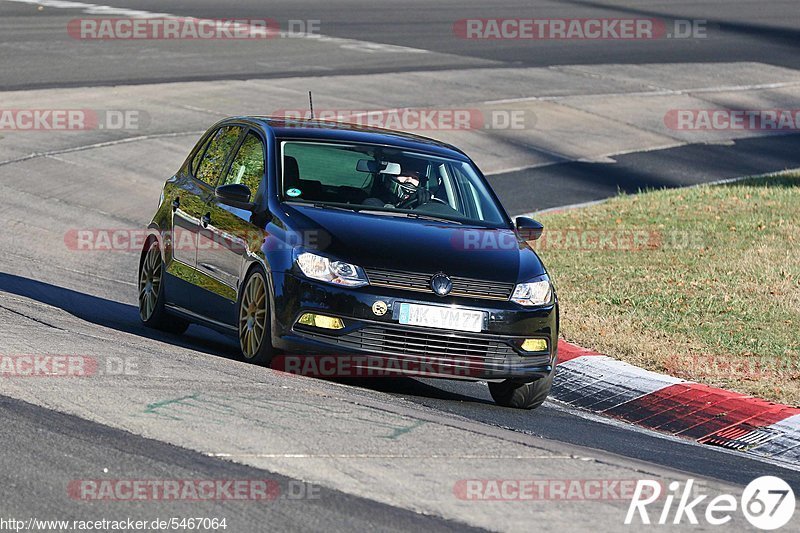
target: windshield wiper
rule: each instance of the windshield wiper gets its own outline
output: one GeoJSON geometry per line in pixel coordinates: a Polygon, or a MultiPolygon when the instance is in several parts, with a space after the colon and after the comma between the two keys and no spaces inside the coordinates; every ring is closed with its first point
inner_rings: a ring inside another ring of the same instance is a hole
{"type": "Polygon", "coordinates": [[[315,202],[311,204],[314,208],[327,209],[332,209],[356,212],[367,214],[382,215],[398,217],[403,217],[462,225],[462,222],[455,220],[417,212],[411,211],[408,212],[404,211],[388,210],[370,209],[371,206],[361,205],[333,205],[320,202],[315,202]]]}
{"type": "Polygon", "coordinates": [[[405,214],[408,218],[421,219],[449,223],[460,225],[463,225],[463,223],[459,221],[427,214],[424,214],[416,212],[410,212],[405,214]]]}
{"type": "Polygon", "coordinates": [[[357,206],[350,206],[334,205],[322,203],[317,202],[312,204],[314,208],[329,209],[333,209],[357,212],[361,209],[357,206]]]}

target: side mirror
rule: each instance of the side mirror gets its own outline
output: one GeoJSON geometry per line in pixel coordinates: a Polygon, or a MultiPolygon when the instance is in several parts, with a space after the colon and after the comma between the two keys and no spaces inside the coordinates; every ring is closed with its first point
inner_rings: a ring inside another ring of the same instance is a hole
{"type": "Polygon", "coordinates": [[[536,240],[540,238],[543,232],[544,226],[539,222],[527,217],[517,217],[515,221],[518,232],[523,239],[527,241],[536,240]]]}
{"type": "Polygon", "coordinates": [[[229,184],[217,187],[215,191],[216,198],[223,204],[242,209],[253,210],[256,206],[250,200],[252,194],[249,188],[242,184],[229,184]]]}

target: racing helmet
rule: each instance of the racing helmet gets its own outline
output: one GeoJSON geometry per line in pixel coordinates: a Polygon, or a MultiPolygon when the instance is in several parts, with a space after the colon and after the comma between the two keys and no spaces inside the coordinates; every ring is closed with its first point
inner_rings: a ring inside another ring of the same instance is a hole
{"type": "Polygon", "coordinates": [[[417,194],[417,190],[421,185],[421,178],[419,172],[412,170],[404,170],[398,175],[388,175],[388,181],[387,186],[390,193],[395,204],[399,204],[407,200],[417,194]]]}

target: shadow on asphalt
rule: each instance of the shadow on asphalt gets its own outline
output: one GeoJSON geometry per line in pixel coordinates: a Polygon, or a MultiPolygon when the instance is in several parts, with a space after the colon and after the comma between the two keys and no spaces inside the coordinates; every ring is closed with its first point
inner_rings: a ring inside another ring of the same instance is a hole
{"type": "MultiPolygon", "coordinates": [[[[619,426],[614,426],[577,416],[557,406],[542,406],[533,417],[529,411],[499,408],[487,400],[459,393],[464,383],[443,381],[440,388],[411,378],[338,380],[361,388],[403,396],[414,402],[495,426],[511,428],[545,438],[607,451],[673,468],[743,485],[761,475],[776,475],[792,483],[800,483],[800,473],[778,466],[769,465],[753,459],[698,446],[690,442],[675,442],[619,426]]],[[[238,350],[234,340],[230,341],[210,330],[193,325],[185,336],[176,336],[144,328],[139,322],[138,311],[135,307],[10,274],[0,273],[0,291],[52,305],[88,322],[158,341],[232,359],[238,359],[238,350]]]]}
{"type": "Polygon", "coordinates": [[[114,301],[12,274],[0,272],[0,291],[31,299],[60,309],[76,317],[88,322],[138,336],[214,355],[219,355],[232,359],[239,359],[238,347],[232,338],[229,342],[226,337],[206,328],[191,326],[187,333],[179,336],[144,327],[139,318],[138,310],[135,306],[114,301]]]}
{"type": "MultiPolygon", "coordinates": [[[[135,306],[114,301],[12,274],[0,272],[0,291],[37,301],[60,309],[78,318],[94,324],[168,344],[234,360],[242,360],[235,340],[201,326],[193,325],[184,335],[175,335],[144,327],[140,322],[138,310],[135,306]]],[[[400,394],[433,399],[480,403],[493,403],[476,398],[441,389],[413,379],[414,378],[376,378],[338,379],[334,381],[366,389],[393,394],[400,394]]]]}
{"type": "Polygon", "coordinates": [[[693,144],[672,148],[614,156],[612,162],[570,162],[488,176],[488,180],[510,214],[515,215],[549,208],[600,200],[615,196],[621,192],[633,194],[643,191],[690,186],[738,177],[751,176],[800,167],[800,134],[786,134],[740,139],[724,144],[693,144]]]}

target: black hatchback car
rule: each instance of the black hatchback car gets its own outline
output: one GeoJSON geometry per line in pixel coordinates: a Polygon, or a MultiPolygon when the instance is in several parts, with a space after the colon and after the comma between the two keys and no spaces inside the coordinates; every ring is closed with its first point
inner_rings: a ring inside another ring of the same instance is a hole
{"type": "Polygon", "coordinates": [[[377,365],[396,373],[487,381],[494,400],[504,406],[536,408],[549,394],[555,370],[559,319],[557,296],[544,266],[528,242],[539,237],[543,226],[529,218],[510,219],[474,162],[455,147],[420,136],[344,124],[259,117],[235,117],[216,123],[198,142],[178,172],[166,181],[139,263],[139,312],[145,325],[181,334],[193,322],[237,336],[246,361],[288,368],[287,357],[349,358],[350,368],[377,365]]]}

